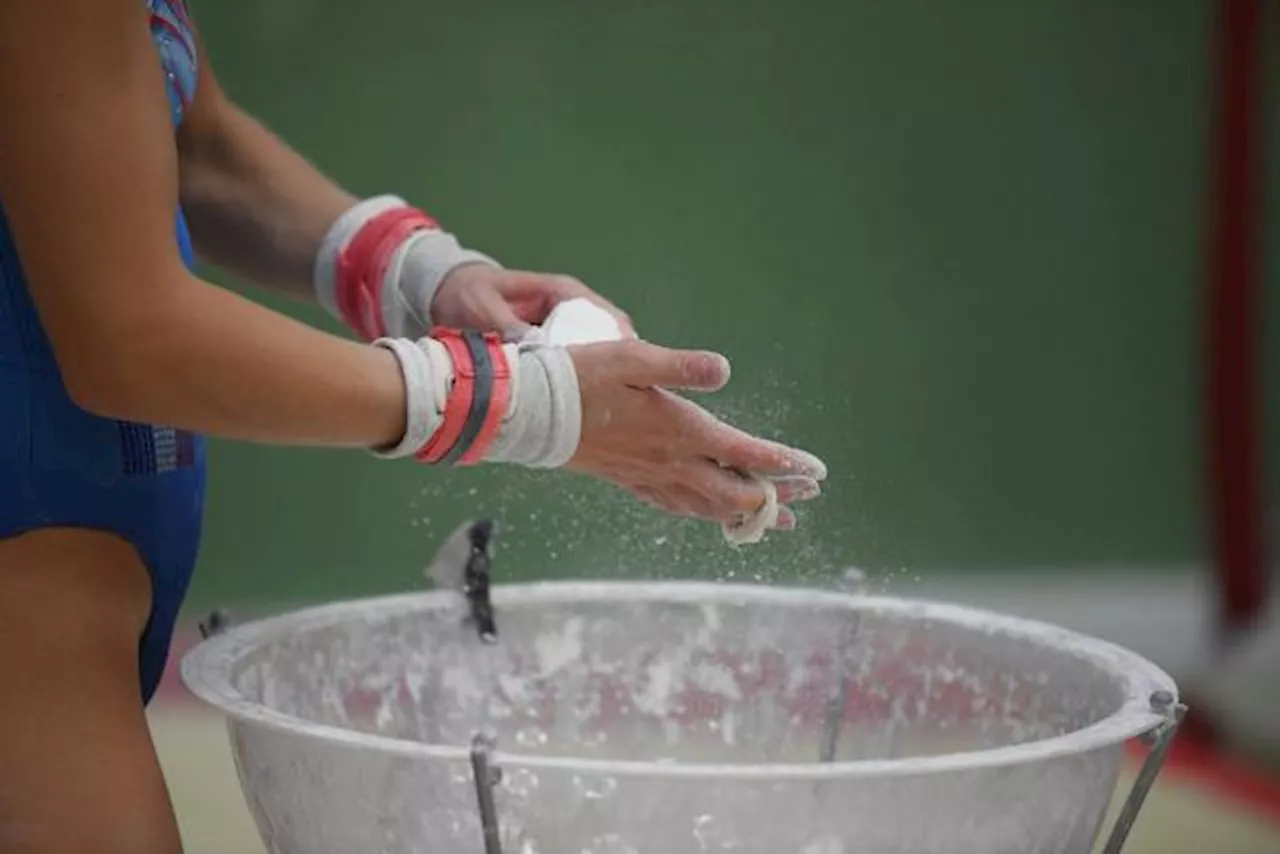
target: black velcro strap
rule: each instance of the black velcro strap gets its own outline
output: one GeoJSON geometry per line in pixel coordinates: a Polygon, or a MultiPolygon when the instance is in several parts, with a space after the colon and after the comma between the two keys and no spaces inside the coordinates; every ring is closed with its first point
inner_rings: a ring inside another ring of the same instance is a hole
{"type": "Polygon", "coordinates": [[[475,381],[470,408],[462,431],[454,445],[439,463],[446,465],[455,465],[475,441],[482,429],[491,404],[494,382],[494,368],[488,347],[481,332],[465,331],[462,335],[471,355],[474,367],[475,381]]]}

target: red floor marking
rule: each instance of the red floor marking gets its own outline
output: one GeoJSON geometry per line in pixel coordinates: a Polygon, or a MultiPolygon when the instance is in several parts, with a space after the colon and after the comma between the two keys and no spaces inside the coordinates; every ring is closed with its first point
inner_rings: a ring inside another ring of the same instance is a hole
{"type": "MultiPolygon", "coordinates": [[[[1193,784],[1272,823],[1280,825],[1280,777],[1264,773],[1226,755],[1192,733],[1180,733],[1170,749],[1162,775],[1175,782],[1193,784]]],[[[1147,748],[1136,742],[1130,742],[1128,752],[1131,758],[1139,762],[1147,756],[1147,748]]]]}

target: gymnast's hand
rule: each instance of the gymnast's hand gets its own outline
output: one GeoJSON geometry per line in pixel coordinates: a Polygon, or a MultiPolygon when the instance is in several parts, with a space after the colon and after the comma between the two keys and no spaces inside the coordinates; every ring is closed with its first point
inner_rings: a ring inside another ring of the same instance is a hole
{"type": "Polygon", "coordinates": [[[483,263],[474,263],[454,268],[441,282],[430,307],[430,317],[435,324],[448,327],[500,332],[508,340],[519,340],[534,326],[543,324],[552,310],[560,303],[577,298],[585,298],[605,309],[617,319],[626,337],[635,337],[634,328],[628,315],[578,280],[569,276],[508,270],[483,263]]]}
{"type": "MultiPolygon", "coordinates": [[[[569,468],[613,482],[667,512],[728,523],[759,510],[767,499],[760,480],[743,477],[745,471],[771,481],[781,505],[818,496],[826,465],[809,453],[750,435],[723,422],[671,390],[717,391],[728,382],[731,367],[724,357],[714,353],[672,350],[637,340],[569,347],[578,376],[582,405],[581,438],[569,468]]],[[[787,530],[795,526],[795,516],[783,506],[774,527],[787,530]]]]}
{"type": "Polygon", "coordinates": [[[395,196],[376,196],[357,203],[338,218],[322,240],[313,269],[315,295],[322,305],[359,335],[369,341],[387,335],[416,339],[439,327],[501,333],[507,341],[520,340],[532,325],[541,325],[558,304],[577,297],[589,300],[616,316],[625,338],[636,336],[627,314],[571,276],[508,270],[488,256],[463,246],[431,216],[395,196]]]}
{"type": "Polygon", "coordinates": [[[640,341],[627,315],[572,277],[507,270],[483,254],[463,247],[431,217],[396,197],[373,197],[357,204],[339,218],[324,239],[314,267],[317,299],[366,340],[379,340],[396,352],[407,385],[405,430],[399,442],[379,452],[389,457],[413,455],[431,463],[499,462],[538,468],[569,467],[610,481],[668,512],[719,521],[734,542],[749,542],[766,527],[794,528],[795,516],[783,504],[815,497],[826,468],[809,454],[755,437],[727,425],[671,390],[718,391],[729,379],[729,363],[719,355],[670,350],[640,341]],[[501,333],[511,382],[500,393],[507,411],[496,412],[487,375],[475,420],[460,408],[452,427],[442,427],[456,376],[453,353],[431,336],[458,329],[501,333]],[[536,345],[524,340],[532,325],[541,327],[558,305],[582,297],[616,317],[622,339],[572,347],[536,345]]]}

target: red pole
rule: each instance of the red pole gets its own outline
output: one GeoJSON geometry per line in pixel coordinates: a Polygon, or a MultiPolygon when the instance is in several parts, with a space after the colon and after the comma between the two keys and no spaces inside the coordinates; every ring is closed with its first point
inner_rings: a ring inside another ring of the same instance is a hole
{"type": "Polygon", "coordinates": [[[1214,65],[1218,87],[1218,123],[1215,130],[1213,234],[1210,260],[1208,368],[1209,423],[1208,428],[1213,543],[1219,580],[1218,616],[1222,642],[1227,643],[1257,618],[1267,599],[1268,574],[1264,540],[1259,345],[1260,329],[1260,236],[1258,208],[1262,187],[1260,168],[1260,0],[1220,0],[1214,65]]]}

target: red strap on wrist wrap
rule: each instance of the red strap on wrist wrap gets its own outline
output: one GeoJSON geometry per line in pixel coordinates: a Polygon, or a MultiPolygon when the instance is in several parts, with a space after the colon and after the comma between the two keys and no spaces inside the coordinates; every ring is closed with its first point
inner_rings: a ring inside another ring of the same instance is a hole
{"type": "Polygon", "coordinates": [[[371,341],[386,334],[382,314],[382,283],[392,256],[410,234],[418,231],[439,229],[438,222],[422,211],[411,207],[404,207],[389,210],[370,218],[357,232],[337,256],[335,274],[335,300],[343,321],[360,336],[371,341]]]}
{"type": "Polygon", "coordinates": [[[448,349],[452,359],[454,380],[446,402],[441,425],[414,458],[421,462],[437,463],[451,450],[461,436],[471,407],[474,390],[475,371],[470,352],[460,332],[456,330],[438,329],[432,335],[448,349]]]}

